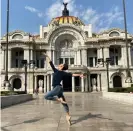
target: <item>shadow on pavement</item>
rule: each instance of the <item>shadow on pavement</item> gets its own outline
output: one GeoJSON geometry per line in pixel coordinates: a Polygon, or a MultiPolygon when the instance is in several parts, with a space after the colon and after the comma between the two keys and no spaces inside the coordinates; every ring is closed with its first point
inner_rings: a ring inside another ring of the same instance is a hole
{"type": "Polygon", "coordinates": [[[38,118],[25,121],[18,123],[14,124],[1,127],[2,130],[5,131],[10,131],[4,128],[7,127],[19,125],[25,123],[31,123],[36,122],[40,120],[45,119],[45,117],[41,117],[43,118],[38,118]]]}
{"type": "Polygon", "coordinates": [[[72,125],[73,125],[82,121],[86,120],[90,118],[96,118],[94,117],[98,118],[103,119],[113,120],[111,119],[102,117],[102,114],[92,114],[90,113],[86,115],[81,117],[76,120],[72,120],[71,123],[72,121],[72,125]]]}

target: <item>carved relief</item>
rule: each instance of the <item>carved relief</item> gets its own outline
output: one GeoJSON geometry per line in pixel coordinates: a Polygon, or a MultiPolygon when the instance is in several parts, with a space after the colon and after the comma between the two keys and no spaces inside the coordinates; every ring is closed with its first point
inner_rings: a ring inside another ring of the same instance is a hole
{"type": "Polygon", "coordinates": [[[66,39],[60,42],[60,46],[61,50],[63,47],[64,49],[68,48],[72,48],[73,46],[72,41],[66,39]]]}

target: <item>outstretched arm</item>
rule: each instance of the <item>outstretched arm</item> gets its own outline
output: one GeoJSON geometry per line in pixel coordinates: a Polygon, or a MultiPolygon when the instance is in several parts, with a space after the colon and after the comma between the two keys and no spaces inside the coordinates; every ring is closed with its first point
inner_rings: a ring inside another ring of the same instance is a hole
{"type": "Polygon", "coordinates": [[[45,55],[50,65],[54,72],[57,71],[57,70],[54,65],[49,56],[45,53],[42,54],[45,55]]]}
{"type": "Polygon", "coordinates": [[[72,76],[80,76],[81,78],[85,76],[82,74],[72,74],[72,76]]]}

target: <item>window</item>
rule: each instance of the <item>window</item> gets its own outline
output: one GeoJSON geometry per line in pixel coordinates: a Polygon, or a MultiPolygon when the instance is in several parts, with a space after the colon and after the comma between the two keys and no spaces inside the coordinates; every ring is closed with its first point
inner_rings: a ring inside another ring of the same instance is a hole
{"type": "Polygon", "coordinates": [[[18,68],[18,59],[16,59],[15,65],[16,63],[15,67],[18,68]]]}
{"type": "Polygon", "coordinates": [[[23,67],[22,63],[21,63],[24,58],[23,59],[24,55],[24,51],[22,50],[17,50],[19,51],[14,51],[12,55],[13,59],[14,59],[12,63],[12,68],[22,68],[23,67]]]}
{"type": "Polygon", "coordinates": [[[74,64],[74,58],[70,58],[70,64],[74,64]]]}
{"type": "Polygon", "coordinates": [[[69,64],[69,58],[65,58],[65,63],[68,64],[69,64]]]}
{"type": "Polygon", "coordinates": [[[12,38],[13,39],[23,39],[23,36],[19,34],[15,34],[12,38]]]}
{"type": "Polygon", "coordinates": [[[109,35],[110,37],[119,36],[119,33],[115,31],[113,33],[112,31],[109,35]]]}
{"type": "Polygon", "coordinates": [[[90,67],[93,67],[93,57],[90,57],[89,60],[90,67]]]}
{"type": "Polygon", "coordinates": [[[59,60],[59,64],[63,64],[63,58],[60,58],[59,60]]]}

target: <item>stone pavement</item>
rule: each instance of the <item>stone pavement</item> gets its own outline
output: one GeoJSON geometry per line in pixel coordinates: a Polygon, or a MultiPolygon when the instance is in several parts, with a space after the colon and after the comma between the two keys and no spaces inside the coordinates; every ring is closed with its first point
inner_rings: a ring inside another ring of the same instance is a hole
{"type": "Polygon", "coordinates": [[[70,108],[70,112],[72,116],[72,125],[73,126],[69,127],[65,119],[65,114],[62,105],[59,104],[55,102],[49,101],[47,101],[43,99],[43,95],[41,95],[35,100],[31,101],[21,104],[13,106],[8,108],[2,109],[1,114],[2,114],[1,121],[2,119],[1,127],[2,125],[1,130],[4,131],[133,131],[133,106],[121,104],[111,101],[102,98],[101,94],[97,93],[65,93],[66,99],[68,103],[70,108]]]}

